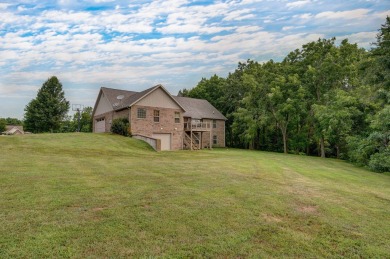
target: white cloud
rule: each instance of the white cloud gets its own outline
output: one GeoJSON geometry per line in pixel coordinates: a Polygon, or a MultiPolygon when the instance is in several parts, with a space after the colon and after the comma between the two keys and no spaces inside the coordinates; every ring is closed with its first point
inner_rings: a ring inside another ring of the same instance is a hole
{"type": "Polygon", "coordinates": [[[298,8],[308,4],[311,3],[311,0],[303,0],[301,1],[290,2],[285,5],[289,8],[298,8]]]}
{"type": "Polygon", "coordinates": [[[338,39],[340,41],[343,39],[349,39],[347,40],[351,43],[356,43],[360,46],[358,47],[363,47],[367,49],[369,49],[373,46],[372,45],[371,43],[375,42],[375,38],[377,33],[377,31],[370,31],[368,32],[361,32],[347,35],[339,36],[338,39]]]}
{"type": "Polygon", "coordinates": [[[11,7],[11,4],[5,3],[0,3],[0,10],[4,9],[2,10],[4,10],[8,8],[10,5],[11,7]]]}
{"type": "Polygon", "coordinates": [[[303,13],[305,14],[295,15],[294,14],[293,18],[308,19],[310,19],[314,16],[310,13],[303,13]]]}
{"type": "Polygon", "coordinates": [[[246,5],[251,4],[263,2],[265,0],[242,0],[241,3],[242,5],[246,5]]]}
{"type": "Polygon", "coordinates": [[[262,30],[264,28],[257,26],[241,26],[236,29],[236,31],[239,33],[250,32],[254,32],[262,30]]]}
{"type": "Polygon", "coordinates": [[[22,12],[28,9],[24,7],[26,6],[24,6],[21,5],[17,7],[17,11],[20,12],[22,12]]]}
{"type": "Polygon", "coordinates": [[[315,16],[316,19],[343,19],[347,20],[362,19],[367,16],[370,11],[369,9],[354,9],[356,10],[340,11],[335,12],[331,11],[328,11],[319,13],[316,15],[315,16]]]}
{"type": "Polygon", "coordinates": [[[282,29],[282,31],[286,31],[298,29],[304,28],[306,26],[283,26],[282,29]]]}
{"type": "Polygon", "coordinates": [[[226,14],[223,20],[227,21],[238,20],[242,20],[255,17],[254,16],[253,11],[252,9],[241,9],[243,10],[238,10],[232,11],[226,14]]]}

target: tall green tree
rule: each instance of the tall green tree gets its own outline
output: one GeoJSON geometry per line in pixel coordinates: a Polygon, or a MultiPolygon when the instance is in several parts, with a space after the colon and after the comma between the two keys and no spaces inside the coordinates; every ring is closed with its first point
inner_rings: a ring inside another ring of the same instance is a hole
{"type": "Polygon", "coordinates": [[[284,153],[288,154],[288,130],[292,122],[298,119],[299,114],[304,110],[304,105],[302,105],[305,97],[305,91],[303,87],[301,87],[300,82],[297,75],[284,74],[287,72],[283,71],[280,75],[273,80],[270,91],[267,95],[268,108],[274,119],[278,128],[280,129],[283,139],[283,149],[284,153]]]}
{"type": "Polygon", "coordinates": [[[220,99],[220,106],[217,107],[226,117],[228,120],[226,122],[226,142],[229,146],[236,147],[243,147],[242,141],[238,135],[233,133],[233,125],[235,118],[235,114],[240,107],[240,103],[250,88],[250,86],[244,82],[244,76],[248,74],[255,75],[257,70],[259,66],[259,63],[252,60],[248,60],[245,62],[239,62],[238,67],[233,73],[229,73],[223,86],[222,95],[220,99]]]}
{"type": "Polygon", "coordinates": [[[25,108],[24,122],[25,124],[25,130],[30,131],[34,133],[51,132],[57,132],[60,130],[61,124],[67,113],[69,109],[69,102],[65,99],[65,95],[60,82],[56,76],[51,76],[42,86],[39,90],[36,98],[29,102],[29,103],[25,108]]]}
{"type": "Polygon", "coordinates": [[[260,64],[256,62],[248,61],[248,65],[240,79],[244,90],[240,101],[236,105],[235,112],[233,112],[232,132],[241,141],[240,146],[244,147],[248,147],[251,149],[259,148],[260,143],[259,138],[265,133],[260,133],[261,130],[270,123],[270,119],[264,99],[269,89],[269,81],[275,77],[273,70],[275,66],[274,62],[270,61],[264,64],[260,64]]]}
{"type": "MultiPolygon", "coordinates": [[[[333,38],[329,40],[323,39],[303,45],[302,52],[302,63],[304,71],[302,79],[308,91],[311,95],[310,101],[312,105],[324,105],[325,103],[324,95],[333,87],[336,80],[337,69],[335,59],[335,52],[337,51],[334,43],[336,38],[333,38]]],[[[321,124],[314,120],[314,132],[316,137],[319,141],[321,157],[325,158],[325,138],[321,124]]],[[[314,116],[314,111],[311,107],[311,116],[314,116]]]]}
{"type": "Polygon", "coordinates": [[[346,138],[351,135],[354,124],[354,119],[361,114],[357,106],[357,100],[352,96],[346,92],[340,89],[335,90],[331,91],[327,94],[326,99],[328,100],[326,104],[314,104],[313,107],[315,118],[321,128],[323,137],[329,144],[335,148],[336,152],[336,157],[340,158],[341,149],[346,146],[346,138]]]}

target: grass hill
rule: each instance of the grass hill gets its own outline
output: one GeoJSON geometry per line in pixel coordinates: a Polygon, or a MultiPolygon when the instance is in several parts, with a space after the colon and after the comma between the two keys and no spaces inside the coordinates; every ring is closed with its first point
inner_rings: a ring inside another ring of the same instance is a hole
{"type": "Polygon", "coordinates": [[[229,149],[220,149],[196,151],[155,152],[141,141],[108,134],[41,134],[33,135],[0,137],[0,258],[87,257],[238,257],[273,258],[287,257],[306,258],[330,257],[365,258],[390,258],[390,176],[373,173],[338,160],[253,151],[229,149]]]}

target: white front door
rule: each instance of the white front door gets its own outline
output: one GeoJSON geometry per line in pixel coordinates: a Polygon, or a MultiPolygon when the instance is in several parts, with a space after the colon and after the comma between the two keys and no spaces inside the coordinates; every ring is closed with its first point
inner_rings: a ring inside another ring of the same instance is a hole
{"type": "Polygon", "coordinates": [[[171,134],[163,134],[161,133],[157,134],[157,133],[152,135],[153,138],[160,139],[161,141],[161,151],[166,150],[171,150],[171,134]]]}

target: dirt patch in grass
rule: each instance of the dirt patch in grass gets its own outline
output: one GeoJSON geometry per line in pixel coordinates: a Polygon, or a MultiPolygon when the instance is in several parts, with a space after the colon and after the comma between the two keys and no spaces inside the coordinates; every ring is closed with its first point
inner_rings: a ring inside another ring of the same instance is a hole
{"type": "Polygon", "coordinates": [[[305,206],[301,206],[297,208],[298,211],[309,214],[314,214],[318,213],[318,208],[317,206],[303,205],[305,206]]]}
{"type": "Polygon", "coordinates": [[[283,221],[281,217],[275,215],[267,214],[263,214],[262,216],[265,221],[268,222],[274,222],[278,223],[283,221]]]}

